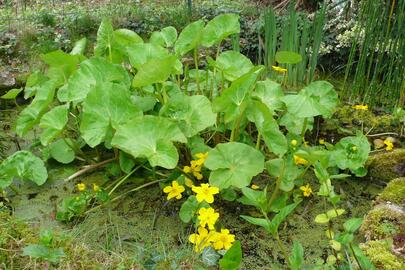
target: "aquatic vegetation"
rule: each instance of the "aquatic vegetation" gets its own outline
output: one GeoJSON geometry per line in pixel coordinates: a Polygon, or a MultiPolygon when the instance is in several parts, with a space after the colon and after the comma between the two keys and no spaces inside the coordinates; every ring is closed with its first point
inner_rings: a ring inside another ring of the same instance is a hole
{"type": "MultiPolygon", "coordinates": [[[[360,131],[334,142],[323,139],[316,145],[311,145],[308,138],[318,119],[331,119],[339,103],[338,94],[328,81],[313,81],[313,69],[309,84],[297,92],[267,77],[265,66],[256,65],[237,51],[221,51],[221,44],[227,39],[240,32],[239,17],[234,14],[222,14],[205,24],[201,19],[191,23],[178,34],[174,27],[167,27],[153,33],[147,43],[136,32],[126,29],[114,30],[110,20],[104,19],[99,27],[94,55],[84,56],[85,43],[80,40],[70,54],[59,50],[41,56],[46,68],[31,74],[23,93],[34,100],[21,111],[16,123],[16,134],[22,138],[32,131],[39,131],[37,147],[47,159],[53,159],[62,164],[81,162],[85,166],[64,180],[70,181],[92,170],[106,165],[111,176],[97,183],[76,182],[75,195],[62,199],[57,208],[56,219],[65,222],[77,220],[95,209],[119,200],[131,193],[159,183],[167,203],[179,204],[179,217],[189,228],[188,240],[196,253],[209,266],[219,265],[221,269],[237,269],[242,262],[243,247],[231,224],[223,225],[224,215],[217,208],[225,201],[253,208],[254,212],[243,212],[240,216],[244,221],[262,228],[275,242],[282,255],[275,256],[285,265],[293,269],[301,269],[305,261],[303,245],[295,240],[291,249],[281,237],[289,217],[299,206],[315,197],[323,202],[321,210],[313,221],[326,230],[323,238],[327,239],[325,267],[332,269],[357,264],[360,269],[375,269],[355,241],[353,236],[364,220],[357,218],[347,219],[349,210],[342,200],[344,192],[335,188],[335,183],[352,175],[363,178],[367,173],[366,164],[371,148],[367,137],[360,131]],[[132,181],[131,176],[149,174],[151,181],[140,184],[132,181]],[[314,175],[314,182],[303,181],[310,172],[314,175]],[[210,48],[215,50],[202,56],[200,52],[210,48]]],[[[0,168],[0,188],[15,188],[17,179],[28,179],[40,185],[45,183],[47,176],[44,162],[31,152],[21,150],[2,162],[0,168]]],[[[56,263],[63,255],[51,240],[40,241],[42,246],[30,246],[25,254],[34,258],[40,258],[56,263]],[[37,255],[38,248],[48,252],[37,255]]],[[[278,63],[293,65],[301,61],[302,55],[280,50],[274,54],[278,63]]],[[[274,70],[282,74],[288,73],[290,69],[274,66],[274,70]]],[[[357,105],[354,109],[367,114],[367,105],[357,105]]],[[[386,150],[394,150],[393,142],[386,140],[386,150]]]]}

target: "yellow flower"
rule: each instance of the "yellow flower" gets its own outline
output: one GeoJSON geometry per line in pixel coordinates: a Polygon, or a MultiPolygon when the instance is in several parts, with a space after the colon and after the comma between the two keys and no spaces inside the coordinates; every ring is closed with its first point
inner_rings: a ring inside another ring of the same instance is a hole
{"type": "Polygon", "coordinates": [[[212,242],[213,234],[214,236],[213,232],[208,232],[208,230],[203,227],[199,227],[197,231],[199,232],[197,233],[191,234],[189,237],[189,241],[194,244],[195,244],[195,251],[199,252],[203,250],[206,247],[210,246],[212,242]]]}
{"type": "Polygon", "coordinates": [[[183,169],[184,172],[189,174],[191,173],[196,179],[201,180],[203,177],[201,173],[201,165],[199,165],[192,161],[191,164],[191,166],[184,166],[183,169]]]}
{"type": "Polygon", "coordinates": [[[214,238],[214,243],[213,245],[216,250],[224,249],[226,250],[230,248],[235,240],[235,236],[232,234],[230,234],[228,229],[221,229],[221,232],[219,232],[215,233],[214,238]]]}
{"type": "Polygon", "coordinates": [[[354,104],[353,109],[358,110],[368,110],[368,105],[355,105],[354,104]]]}
{"type": "Polygon", "coordinates": [[[324,145],[325,144],[325,140],[323,139],[319,139],[319,143],[320,145],[324,145]]]}
{"type": "Polygon", "coordinates": [[[179,185],[177,181],[172,181],[172,185],[170,186],[166,186],[163,190],[164,193],[168,193],[167,200],[169,200],[173,198],[180,199],[182,198],[182,194],[181,193],[185,191],[185,190],[184,186],[180,185],[179,185]]]}
{"type": "Polygon", "coordinates": [[[277,72],[284,73],[288,72],[287,71],[287,69],[277,66],[272,66],[272,69],[277,72]]]}
{"type": "Polygon", "coordinates": [[[386,149],[388,151],[392,151],[394,147],[394,145],[391,140],[387,139],[386,140],[385,138],[384,143],[386,146],[385,150],[386,149]]]}
{"type": "Polygon", "coordinates": [[[294,139],[292,141],[291,139],[291,144],[294,148],[296,146],[298,142],[296,142],[298,141],[294,139]]]}
{"type": "Polygon", "coordinates": [[[101,190],[99,186],[97,184],[93,183],[93,191],[97,192],[101,190]]]}
{"type": "Polygon", "coordinates": [[[260,188],[260,187],[254,184],[252,184],[251,187],[252,189],[256,190],[260,188]]]}
{"type": "Polygon", "coordinates": [[[86,189],[86,185],[84,183],[80,183],[76,185],[77,189],[80,191],[84,191],[86,189]]]}
{"type": "Polygon", "coordinates": [[[206,201],[208,203],[213,203],[214,199],[214,195],[219,193],[219,188],[215,187],[210,187],[209,184],[201,184],[201,186],[200,187],[194,186],[192,187],[192,191],[196,193],[196,198],[198,202],[206,201]]]}
{"type": "Polygon", "coordinates": [[[308,163],[308,161],[296,155],[294,155],[294,160],[296,165],[307,165],[308,163]]]}
{"type": "Polygon", "coordinates": [[[351,149],[354,153],[355,152],[357,151],[357,146],[352,146],[351,149]]]}
{"type": "Polygon", "coordinates": [[[195,156],[197,159],[205,161],[206,160],[208,156],[208,152],[204,152],[206,153],[197,153],[195,156]]]}
{"type": "Polygon", "coordinates": [[[210,230],[214,230],[214,226],[216,222],[219,217],[219,213],[216,213],[214,209],[210,207],[211,208],[201,208],[198,213],[198,220],[200,221],[200,225],[201,227],[205,227],[207,225],[210,230]]]}
{"type": "Polygon", "coordinates": [[[300,190],[303,191],[303,195],[304,197],[308,197],[312,194],[312,190],[309,184],[308,184],[304,186],[302,186],[301,185],[300,190]]]}

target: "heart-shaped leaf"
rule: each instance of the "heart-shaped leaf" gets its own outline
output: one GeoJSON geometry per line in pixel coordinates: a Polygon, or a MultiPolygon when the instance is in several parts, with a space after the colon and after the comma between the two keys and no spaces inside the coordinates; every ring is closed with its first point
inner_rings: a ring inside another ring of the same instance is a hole
{"type": "Polygon", "coordinates": [[[53,158],[57,161],[63,164],[68,164],[72,162],[75,158],[75,153],[72,148],[68,144],[72,145],[73,141],[69,139],[63,140],[64,139],[60,139],[53,143],[49,146],[50,150],[50,154],[52,158],[53,158]]]}
{"type": "Polygon", "coordinates": [[[165,82],[172,73],[174,74],[176,69],[177,58],[174,56],[170,56],[163,59],[152,59],[148,61],[140,67],[138,72],[135,76],[132,83],[132,87],[141,87],[151,85],[155,83],[161,83],[165,82]]]}
{"type": "Polygon", "coordinates": [[[296,95],[288,95],[282,98],[286,105],[289,113],[294,115],[299,118],[312,117],[316,116],[321,115],[325,117],[331,117],[339,101],[338,96],[336,92],[333,88],[333,85],[328,82],[324,81],[317,81],[310,84],[304,88],[296,95]]]}
{"type": "Polygon", "coordinates": [[[183,29],[178,38],[175,44],[175,50],[176,54],[182,56],[188,52],[196,48],[200,44],[201,38],[201,34],[204,27],[204,23],[202,20],[198,20],[188,25],[183,29]]]}
{"type": "Polygon", "coordinates": [[[12,182],[14,178],[18,178],[22,180],[29,180],[39,185],[44,184],[48,177],[47,171],[45,167],[44,162],[29,151],[19,151],[10,156],[0,164],[0,188],[4,189],[9,186],[12,182]]]}
{"type": "Polygon", "coordinates": [[[55,107],[50,111],[44,114],[41,119],[39,125],[43,130],[40,138],[42,145],[46,146],[50,142],[61,133],[68,121],[68,106],[64,105],[59,106],[55,107]]]}
{"type": "Polygon", "coordinates": [[[223,74],[226,79],[230,81],[233,81],[245,74],[249,72],[253,67],[252,61],[245,56],[238,52],[234,51],[227,51],[219,55],[219,56],[216,60],[216,66],[223,74]]]}
{"type": "Polygon", "coordinates": [[[175,27],[170,26],[164,28],[160,31],[156,31],[152,33],[150,40],[151,43],[157,44],[161,46],[168,47],[173,47],[177,39],[177,31],[175,27]]]}
{"type": "Polygon", "coordinates": [[[171,118],[178,122],[179,127],[187,137],[191,137],[197,134],[201,131],[215,124],[216,120],[216,114],[212,112],[212,108],[209,99],[204,96],[200,95],[188,96],[181,94],[174,96],[170,98],[167,104],[160,110],[160,114],[166,117],[171,118]]]}
{"type": "Polygon", "coordinates": [[[114,128],[115,129],[132,118],[142,116],[142,111],[133,104],[130,99],[130,91],[120,84],[112,83],[105,83],[101,85],[96,85],[96,87],[88,93],[87,97],[83,104],[82,120],[81,121],[80,128],[81,136],[89,146],[94,147],[104,141],[106,141],[106,145],[108,148],[114,128]]]}
{"type": "Polygon", "coordinates": [[[180,142],[185,143],[187,140],[177,125],[169,119],[155,116],[145,116],[143,117],[135,118],[122,125],[118,126],[115,134],[112,140],[112,145],[130,154],[135,158],[142,157],[147,159],[152,166],[160,166],[168,169],[172,169],[176,167],[179,158],[177,150],[173,143],[174,142],[180,142]]]}
{"type": "Polygon", "coordinates": [[[240,31],[239,15],[235,14],[222,14],[217,16],[207,23],[203,31],[202,40],[201,44],[205,47],[210,47],[215,44],[219,44],[223,40],[230,35],[239,33],[240,31]]]}
{"type": "Polygon", "coordinates": [[[94,57],[82,62],[79,69],[70,77],[66,86],[60,89],[57,94],[59,101],[64,102],[80,102],[84,100],[91,89],[95,88],[96,84],[100,84],[101,85],[108,82],[113,82],[124,85],[125,87],[129,88],[130,84],[130,79],[128,74],[124,68],[120,65],[113,64],[102,58],[94,57]]]}
{"type": "Polygon", "coordinates": [[[273,112],[282,109],[284,104],[282,100],[281,99],[284,95],[281,85],[269,79],[264,80],[266,81],[261,81],[257,82],[256,87],[253,93],[252,92],[252,97],[254,97],[258,99],[266,105],[272,113],[273,112]]]}
{"type": "Polygon", "coordinates": [[[219,144],[209,152],[205,165],[211,172],[209,180],[211,185],[215,186],[221,189],[227,188],[231,186],[242,188],[248,186],[252,179],[252,177],[262,172],[264,168],[264,157],[261,152],[250,146],[242,143],[234,142],[230,142],[228,143],[223,143],[219,144]]]}

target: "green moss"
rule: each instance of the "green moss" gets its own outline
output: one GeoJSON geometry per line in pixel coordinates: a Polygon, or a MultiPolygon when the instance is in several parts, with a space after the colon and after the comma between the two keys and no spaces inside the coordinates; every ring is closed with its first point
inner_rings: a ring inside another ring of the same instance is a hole
{"type": "Polygon", "coordinates": [[[397,178],[389,182],[385,189],[383,191],[378,197],[377,201],[381,202],[383,201],[387,201],[400,205],[405,205],[405,177],[401,177],[403,178],[397,178]]]}
{"type": "Polygon", "coordinates": [[[405,149],[397,149],[390,152],[386,152],[378,153],[369,157],[366,166],[368,169],[368,176],[374,180],[382,181],[387,182],[393,179],[405,176],[405,149]]]}
{"type": "Polygon", "coordinates": [[[405,264],[403,260],[393,254],[390,249],[390,245],[389,241],[377,240],[379,241],[370,241],[360,246],[365,253],[371,260],[378,270],[396,270],[405,268],[405,264]]]}
{"type": "Polygon", "coordinates": [[[379,239],[383,239],[391,236],[396,233],[398,233],[404,228],[405,222],[405,214],[401,208],[393,205],[383,204],[382,205],[378,205],[367,214],[360,230],[365,235],[366,239],[372,240],[379,239]]]}

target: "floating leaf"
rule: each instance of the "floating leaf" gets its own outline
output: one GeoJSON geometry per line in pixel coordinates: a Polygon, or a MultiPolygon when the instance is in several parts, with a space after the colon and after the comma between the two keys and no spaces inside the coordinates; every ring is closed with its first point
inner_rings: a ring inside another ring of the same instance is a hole
{"type": "Polygon", "coordinates": [[[222,14],[217,16],[207,23],[205,27],[203,32],[201,44],[205,47],[210,47],[215,44],[219,44],[223,40],[230,35],[239,33],[240,31],[239,15],[235,14],[222,14]]]}
{"type": "Polygon", "coordinates": [[[44,162],[29,151],[19,151],[10,156],[0,164],[0,188],[4,189],[9,186],[12,182],[14,178],[18,178],[22,180],[29,180],[39,185],[44,184],[48,177],[44,162]]]}
{"type": "Polygon", "coordinates": [[[40,137],[41,143],[45,146],[61,133],[68,121],[68,106],[64,105],[59,106],[55,107],[50,111],[44,114],[41,119],[39,125],[43,130],[40,137]]]}
{"type": "Polygon", "coordinates": [[[242,143],[232,142],[227,143],[223,143],[216,145],[216,147],[209,152],[205,165],[211,172],[209,180],[211,185],[224,189],[232,186],[240,188],[246,187],[250,184],[252,177],[262,172],[264,168],[264,157],[262,153],[252,147],[242,143]]]}
{"type": "Polygon", "coordinates": [[[82,120],[81,121],[80,128],[81,136],[89,146],[94,147],[104,141],[109,145],[109,141],[113,132],[113,129],[117,129],[122,124],[135,117],[140,117],[142,114],[141,110],[132,103],[130,99],[130,91],[120,84],[112,83],[105,83],[102,85],[97,85],[94,89],[89,92],[86,99],[83,104],[82,120]]]}
{"type": "Polygon", "coordinates": [[[209,127],[214,125],[216,121],[216,114],[212,112],[212,108],[209,99],[204,96],[200,95],[187,96],[182,94],[173,96],[169,99],[168,103],[164,105],[160,111],[161,115],[166,117],[171,118],[178,122],[179,127],[187,137],[191,137],[197,134],[201,131],[209,127]]]}
{"type": "Polygon", "coordinates": [[[112,140],[112,145],[130,154],[135,158],[142,157],[147,159],[152,166],[160,166],[168,169],[172,169],[176,167],[179,158],[177,150],[173,143],[174,142],[181,142],[185,143],[187,141],[183,134],[177,125],[169,119],[155,116],[145,116],[143,117],[135,118],[117,127],[116,132],[112,140]]]}

